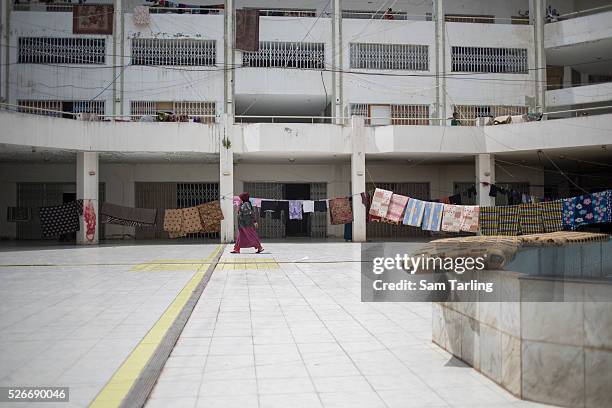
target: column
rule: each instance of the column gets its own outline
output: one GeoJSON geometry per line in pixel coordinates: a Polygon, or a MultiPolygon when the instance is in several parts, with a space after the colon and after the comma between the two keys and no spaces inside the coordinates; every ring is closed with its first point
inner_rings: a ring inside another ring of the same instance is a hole
{"type": "Polygon", "coordinates": [[[343,85],[342,80],[343,58],[342,33],[342,9],[341,0],[333,0],[332,31],[332,87],[333,91],[332,110],[333,123],[337,124],[344,123],[343,116],[343,85]]]}
{"type": "Polygon", "coordinates": [[[363,204],[359,195],[356,195],[366,190],[365,174],[365,130],[363,117],[351,116],[351,135],[352,143],[351,166],[351,190],[352,194],[353,226],[352,236],[353,242],[366,242],[366,208],[363,204]]]}
{"type": "Polygon", "coordinates": [[[475,157],[475,168],[476,176],[475,178],[478,202],[479,206],[495,206],[495,198],[489,196],[490,185],[482,185],[483,182],[491,184],[495,183],[495,160],[493,154],[477,154],[475,157]]]}
{"type": "Polygon", "coordinates": [[[434,117],[442,119],[432,122],[441,126],[446,125],[447,112],[446,111],[446,55],[445,32],[445,24],[443,0],[433,0],[433,16],[435,23],[435,57],[436,79],[436,99],[434,109],[434,117]]]}
{"type": "Polygon", "coordinates": [[[530,0],[530,23],[533,24],[534,34],[534,46],[535,56],[534,73],[533,77],[535,81],[535,107],[537,112],[545,112],[546,103],[545,99],[546,87],[546,59],[544,43],[545,6],[546,7],[545,0],[530,0]]]}
{"type": "Polygon", "coordinates": [[[9,92],[10,52],[10,47],[11,43],[10,36],[10,13],[13,2],[10,1],[0,2],[0,23],[2,27],[2,32],[0,38],[0,65],[0,99],[6,103],[10,103],[9,98],[9,92]]]}
{"type": "Polygon", "coordinates": [[[112,60],[113,67],[112,72],[113,81],[112,86],[112,114],[117,115],[121,114],[123,101],[120,95],[119,84],[123,84],[123,74],[124,69],[119,66],[125,64],[122,57],[123,51],[122,47],[123,37],[122,23],[123,7],[123,0],[114,0],[113,7],[114,11],[113,20],[113,27],[112,60]],[[121,75],[121,79],[117,77],[121,75]]]}
{"type": "Polygon", "coordinates": [[[235,108],[234,104],[235,66],[235,48],[234,44],[235,40],[235,5],[234,0],[225,0],[224,21],[224,104],[223,113],[227,113],[230,125],[234,123],[235,108]]]}
{"type": "Polygon", "coordinates": [[[570,66],[564,66],[563,79],[562,87],[565,88],[570,88],[573,86],[572,83],[572,67],[570,66]]]}
{"type": "Polygon", "coordinates": [[[219,167],[220,171],[219,180],[220,204],[225,219],[221,222],[221,234],[220,232],[221,243],[230,243],[234,241],[234,219],[233,198],[234,194],[233,165],[233,151],[232,138],[233,122],[230,122],[230,115],[226,113],[221,115],[221,120],[218,126],[219,130],[219,157],[220,163],[219,167]]]}
{"type": "Polygon", "coordinates": [[[77,233],[77,244],[83,245],[94,244],[98,243],[99,220],[98,207],[98,190],[99,186],[98,177],[98,171],[99,169],[97,152],[77,152],[76,174],[77,186],[77,199],[83,199],[83,215],[80,220],[80,229],[77,233]]]}

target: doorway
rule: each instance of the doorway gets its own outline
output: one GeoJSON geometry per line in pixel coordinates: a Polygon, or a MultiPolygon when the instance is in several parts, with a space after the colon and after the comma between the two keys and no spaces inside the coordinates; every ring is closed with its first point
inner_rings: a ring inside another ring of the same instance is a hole
{"type": "MultiPolygon", "coordinates": [[[[289,214],[285,214],[286,236],[291,237],[306,237],[310,236],[310,232],[309,213],[303,213],[301,220],[295,220],[289,219],[289,214]]],[[[310,184],[295,184],[291,183],[284,185],[284,195],[287,200],[310,200],[310,184]]]]}

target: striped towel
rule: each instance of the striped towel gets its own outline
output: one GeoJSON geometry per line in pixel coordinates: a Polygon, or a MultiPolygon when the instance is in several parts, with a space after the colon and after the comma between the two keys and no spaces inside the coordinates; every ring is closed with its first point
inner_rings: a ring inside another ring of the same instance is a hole
{"type": "Polygon", "coordinates": [[[385,218],[385,222],[397,224],[401,223],[405,208],[408,202],[409,198],[403,195],[393,194],[391,198],[386,217],[385,218]]]}
{"type": "Polygon", "coordinates": [[[519,214],[519,207],[517,204],[512,206],[503,206],[497,207],[498,215],[498,220],[499,224],[498,235],[513,236],[518,235],[520,229],[519,214]]]}
{"type": "Polygon", "coordinates": [[[460,232],[463,219],[463,206],[455,205],[444,205],[444,209],[443,213],[441,230],[449,232],[460,232]]]}
{"type": "Polygon", "coordinates": [[[490,236],[498,234],[498,225],[499,227],[498,218],[498,214],[497,207],[480,207],[479,219],[479,223],[480,231],[481,235],[490,236]]]}
{"type": "Polygon", "coordinates": [[[521,231],[522,234],[536,234],[544,232],[544,227],[542,219],[542,212],[541,207],[537,204],[521,204],[519,207],[519,215],[521,231]]]}
{"type": "Polygon", "coordinates": [[[407,205],[403,222],[404,225],[414,226],[416,227],[421,226],[422,221],[424,212],[425,202],[417,199],[410,198],[407,205]]]}
{"type": "Polygon", "coordinates": [[[460,228],[461,231],[476,233],[479,229],[479,220],[480,206],[463,206],[463,210],[462,217],[463,219],[460,228]]]}
{"type": "Polygon", "coordinates": [[[376,188],[370,209],[369,214],[375,217],[380,217],[382,218],[386,216],[390,202],[393,193],[390,191],[376,188]]]}
{"type": "Polygon", "coordinates": [[[556,200],[558,201],[541,202],[537,205],[541,208],[542,221],[545,232],[554,232],[563,230],[563,222],[562,218],[563,204],[561,200],[556,200]]]}
{"type": "Polygon", "coordinates": [[[444,206],[442,203],[426,202],[424,208],[422,227],[423,230],[434,231],[440,231],[442,217],[444,206]]]}

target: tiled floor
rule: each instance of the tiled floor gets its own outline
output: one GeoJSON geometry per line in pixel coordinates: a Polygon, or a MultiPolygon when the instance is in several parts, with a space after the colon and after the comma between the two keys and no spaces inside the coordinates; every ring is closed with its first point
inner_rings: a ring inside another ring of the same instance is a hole
{"type": "Polygon", "coordinates": [[[489,380],[431,343],[431,307],[424,303],[360,303],[360,252],[357,244],[327,243],[323,244],[268,244],[264,261],[253,266],[252,255],[230,255],[227,249],[222,260],[230,263],[218,266],[168,360],[148,402],[147,407],[265,408],[270,407],[369,407],[535,407],[539,405],[518,400],[489,380]],[[250,260],[239,267],[241,257],[250,260]]]}
{"type": "MultiPolygon", "coordinates": [[[[45,247],[39,248],[13,247],[0,249],[0,386],[70,386],[70,406],[83,407],[90,403],[194,274],[202,261],[210,257],[217,245],[131,245],[92,247],[45,247]],[[157,266],[151,266],[151,261],[158,262],[157,266]]],[[[67,406],[63,404],[44,403],[44,407],[67,406]]],[[[18,403],[13,406],[24,407],[27,403],[18,403]]],[[[9,407],[7,403],[0,403],[0,408],[9,407]]],[[[202,346],[195,343],[194,350],[202,346]]],[[[42,406],[38,403],[29,406],[42,406]]]]}

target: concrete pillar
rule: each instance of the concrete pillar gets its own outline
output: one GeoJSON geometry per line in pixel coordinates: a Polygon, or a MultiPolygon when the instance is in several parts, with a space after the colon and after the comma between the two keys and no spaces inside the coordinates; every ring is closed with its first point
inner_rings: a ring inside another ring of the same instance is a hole
{"type": "Polygon", "coordinates": [[[366,242],[366,208],[363,204],[359,195],[356,195],[366,190],[365,172],[365,130],[363,117],[351,116],[351,135],[352,143],[351,166],[351,190],[352,194],[353,226],[352,236],[353,242],[366,242]]]}
{"type": "Polygon", "coordinates": [[[333,91],[332,110],[333,123],[337,124],[344,123],[343,116],[343,84],[342,80],[343,58],[342,31],[342,4],[341,0],[333,0],[332,31],[332,87],[333,91]]]}
{"type": "Polygon", "coordinates": [[[223,113],[228,114],[228,119],[230,124],[234,123],[235,108],[234,99],[235,71],[234,69],[235,65],[235,5],[234,0],[225,0],[224,21],[224,106],[223,113]]]}
{"type": "Polygon", "coordinates": [[[233,142],[232,138],[233,122],[230,122],[230,114],[223,113],[219,125],[219,157],[220,163],[219,167],[220,171],[219,180],[220,204],[225,219],[221,222],[221,234],[220,232],[221,243],[230,243],[234,241],[234,211],[233,206],[234,186],[233,149],[233,142]]]}
{"type": "Polygon", "coordinates": [[[495,206],[495,198],[489,196],[490,185],[482,185],[483,182],[491,184],[495,184],[495,160],[493,154],[477,154],[475,157],[475,170],[476,176],[475,178],[478,202],[479,206],[495,206]]]}
{"type": "Polygon", "coordinates": [[[441,126],[446,125],[447,112],[446,111],[446,53],[445,30],[444,5],[444,0],[433,0],[433,17],[435,24],[435,58],[436,80],[436,97],[434,109],[434,117],[443,118],[432,122],[441,126]]]}
{"type": "Polygon", "coordinates": [[[113,69],[112,70],[113,81],[112,86],[112,114],[117,115],[121,114],[122,108],[121,106],[123,102],[121,97],[120,86],[123,82],[123,79],[118,77],[123,77],[124,69],[120,66],[124,64],[122,56],[123,52],[122,48],[123,38],[123,26],[122,22],[123,8],[123,0],[114,0],[113,5],[114,13],[113,17],[112,58],[113,69]]]}
{"type": "Polygon", "coordinates": [[[98,152],[77,152],[76,169],[77,173],[76,177],[77,183],[77,199],[83,199],[84,213],[80,220],[80,229],[77,233],[77,244],[83,245],[98,244],[99,220],[98,208],[99,170],[98,152]],[[93,215],[89,212],[93,212],[93,215]]]}
{"type": "Polygon", "coordinates": [[[546,57],[544,43],[544,32],[545,16],[546,0],[530,0],[530,22],[533,26],[534,32],[534,49],[535,53],[534,74],[532,77],[534,78],[535,102],[535,107],[537,112],[545,112],[546,106],[546,57]]]}
{"type": "Polygon", "coordinates": [[[9,85],[10,61],[10,48],[11,44],[10,35],[10,14],[13,2],[10,1],[0,2],[0,23],[2,30],[0,37],[0,61],[0,98],[6,103],[10,103],[9,98],[9,85]]]}
{"type": "Polygon", "coordinates": [[[570,66],[564,66],[563,79],[562,87],[565,88],[570,88],[573,86],[572,83],[572,67],[570,66]]]}

